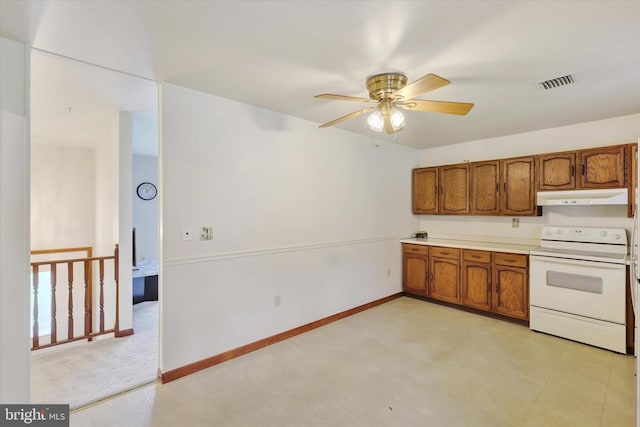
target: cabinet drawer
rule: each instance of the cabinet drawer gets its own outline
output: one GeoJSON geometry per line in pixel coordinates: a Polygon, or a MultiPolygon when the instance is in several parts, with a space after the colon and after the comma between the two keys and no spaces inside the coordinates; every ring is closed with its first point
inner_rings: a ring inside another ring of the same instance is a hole
{"type": "Polygon", "coordinates": [[[428,246],[424,245],[407,244],[403,244],[403,252],[406,253],[416,254],[423,255],[428,255],[428,246]]]}
{"type": "Polygon", "coordinates": [[[519,267],[527,267],[528,263],[528,255],[505,253],[494,253],[494,263],[499,265],[503,265],[519,267]]]}
{"type": "Polygon", "coordinates": [[[450,258],[459,258],[461,250],[460,249],[444,247],[431,247],[431,256],[450,258]]]}
{"type": "Polygon", "coordinates": [[[463,259],[466,261],[480,262],[491,263],[491,252],[472,250],[463,250],[463,259]]]}

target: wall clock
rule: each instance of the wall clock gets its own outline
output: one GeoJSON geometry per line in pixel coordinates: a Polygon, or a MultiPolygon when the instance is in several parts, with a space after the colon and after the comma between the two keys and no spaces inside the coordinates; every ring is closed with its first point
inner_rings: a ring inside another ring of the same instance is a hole
{"type": "Polygon", "coordinates": [[[155,198],[157,194],[157,190],[156,186],[152,183],[148,182],[143,182],[139,184],[136,191],[139,198],[143,200],[151,200],[155,198]]]}

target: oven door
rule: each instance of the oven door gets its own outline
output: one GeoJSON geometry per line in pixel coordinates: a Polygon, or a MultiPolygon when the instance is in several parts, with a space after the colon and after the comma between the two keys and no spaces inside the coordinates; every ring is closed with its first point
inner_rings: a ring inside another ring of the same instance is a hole
{"type": "Polygon", "coordinates": [[[624,264],[619,264],[557,258],[541,256],[530,256],[530,304],[534,306],[625,325],[626,269],[624,264]]]}

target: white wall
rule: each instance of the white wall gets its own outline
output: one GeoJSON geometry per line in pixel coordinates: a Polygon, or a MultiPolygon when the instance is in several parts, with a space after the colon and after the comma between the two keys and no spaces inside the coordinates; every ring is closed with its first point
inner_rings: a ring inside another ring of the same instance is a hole
{"type": "Polygon", "coordinates": [[[117,174],[116,178],[117,184],[117,208],[116,215],[117,229],[116,240],[119,244],[120,255],[119,260],[119,315],[119,331],[131,329],[133,325],[132,300],[133,292],[132,261],[132,164],[133,119],[131,112],[120,112],[118,123],[118,141],[116,147],[118,163],[116,168],[117,174]]]}
{"type": "MultiPolygon", "coordinates": [[[[629,143],[634,143],[640,135],[640,114],[626,116],[537,131],[421,150],[421,166],[430,166],[513,157],[629,143]]],[[[543,215],[539,217],[520,217],[520,228],[511,228],[511,217],[469,216],[420,216],[420,228],[427,231],[432,235],[438,234],[451,235],[463,235],[467,237],[484,239],[488,236],[497,240],[534,243],[538,241],[542,224],[626,227],[630,232],[632,225],[632,219],[627,218],[627,206],[593,206],[591,207],[543,207],[543,215]]]]}
{"type": "Polygon", "coordinates": [[[377,146],[374,139],[334,129],[318,129],[317,124],[165,83],[162,92],[162,140],[160,149],[161,235],[161,293],[162,316],[161,369],[167,371],[345,310],[401,291],[401,253],[398,238],[414,232],[419,222],[411,213],[411,169],[417,165],[419,153],[407,147],[386,143],[377,146]],[[196,230],[203,225],[212,226],[214,240],[199,241],[196,230]],[[182,241],[183,226],[192,227],[194,241],[182,241]],[[275,305],[275,296],[280,296],[280,306],[275,305]]]}
{"type": "Polygon", "coordinates": [[[134,153],[132,169],[133,217],[133,225],[136,229],[136,258],[138,261],[143,260],[158,260],[158,197],[151,200],[143,200],[138,197],[136,193],[137,186],[143,182],[150,182],[158,187],[158,158],[150,156],[136,155],[134,153]]]}
{"type": "Polygon", "coordinates": [[[0,37],[0,350],[0,403],[26,403],[30,401],[30,356],[29,323],[29,168],[28,86],[30,70],[29,49],[23,44],[0,37]]]}
{"type": "MultiPolygon", "coordinates": [[[[132,273],[131,269],[132,259],[132,215],[131,188],[132,150],[132,124],[131,113],[121,112],[113,117],[112,125],[104,141],[100,142],[96,148],[95,199],[96,212],[95,254],[108,255],[113,254],[115,244],[119,244],[120,252],[119,274],[120,304],[120,330],[132,328],[132,273]]],[[[105,289],[105,310],[105,327],[110,328],[115,320],[110,309],[115,303],[115,292],[105,289]]],[[[106,275],[105,282],[112,278],[106,275]]]]}
{"type": "Polygon", "coordinates": [[[95,153],[93,149],[57,146],[32,142],[31,151],[31,249],[43,249],[88,246],[94,246],[95,218],[95,168],[94,161],[95,153]]]}

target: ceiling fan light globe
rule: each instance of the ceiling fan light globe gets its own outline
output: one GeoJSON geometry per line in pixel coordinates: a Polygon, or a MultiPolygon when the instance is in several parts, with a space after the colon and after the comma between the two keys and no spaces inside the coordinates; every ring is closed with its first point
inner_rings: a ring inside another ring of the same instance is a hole
{"type": "Polygon", "coordinates": [[[390,114],[390,119],[391,125],[394,131],[396,131],[404,127],[405,125],[405,119],[403,115],[400,111],[396,110],[395,110],[390,114]]]}
{"type": "Polygon", "coordinates": [[[376,111],[375,111],[368,117],[367,122],[372,130],[376,132],[382,132],[384,129],[384,118],[380,111],[378,110],[376,111]]]}

